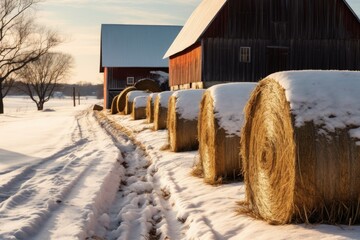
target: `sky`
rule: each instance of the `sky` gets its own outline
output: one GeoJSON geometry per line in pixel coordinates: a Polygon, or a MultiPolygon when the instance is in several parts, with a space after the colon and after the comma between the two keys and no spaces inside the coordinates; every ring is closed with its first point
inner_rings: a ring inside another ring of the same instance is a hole
{"type": "Polygon", "coordinates": [[[68,81],[72,83],[81,82],[102,83],[102,74],[99,73],[100,51],[100,36],[101,24],[109,23],[116,24],[149,24],[172,25],[183,25],[192,12],[200,2],[200,0],[45,0],[36,7],[36,12],[39,23],[43,24],[58,31],[65,38],[65,42],[55,50],[72,54],[75,59],[75,65],[71,76],[68,81]]]}
{"type": "MultiPolygon", "coordinates": [[[[37,6],[36,14],[40,23],[56,30],[65,38],[65,42],[55,50],[72,54],[75,60],[75,65],[71,75],[68,80],[69,83],[90,82],[94,84],[102,83],[102,74],[99,73],[100,49],[100,34],[101,24],[107,23],[118,24],[149,24],[172,25],[184,25],[188,17],[202,0],[45,0],[37,6]]],[[[356,13],[360,16],[360,0],[347,0],[356,13]]]]}

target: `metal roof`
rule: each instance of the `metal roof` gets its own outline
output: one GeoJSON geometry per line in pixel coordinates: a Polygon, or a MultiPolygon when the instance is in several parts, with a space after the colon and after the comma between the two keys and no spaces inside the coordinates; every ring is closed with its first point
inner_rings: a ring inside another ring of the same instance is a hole
{"type": "Polygon", "coordinates": [[[220,10],[226,2],[228,0],[203,0],[191,15],[178,35],[164,56],[166,58],[184,50],[192,45],[197,42],[200,37],[204,32],[210,24],[220,10]]]}
{"type": "Polygon", "coordinates": [[[102,24],[101,28],[100,71],[102,71],[104,67],[168,67],[168,60],[163,59],[163,55],[173,41],[180,30],[181,26],[149,25],[136,25],[114,24],[102,24]]]}
{"type": "MultiPolygon", "coordinates": [[[[196,43],[207,28],[227,1],[228,0],[203,0],[200,4],[194,11],[190,17],[187,21],[182,29],[164,56],[164,58],[167,58],[182,51],[196,43]]],[[[355,6],[354,2],[359,0],[343,0],[355,17],[360,21],[359,17],[360,15],[360,9],[355,10],[350,6],[355,6]]]]}

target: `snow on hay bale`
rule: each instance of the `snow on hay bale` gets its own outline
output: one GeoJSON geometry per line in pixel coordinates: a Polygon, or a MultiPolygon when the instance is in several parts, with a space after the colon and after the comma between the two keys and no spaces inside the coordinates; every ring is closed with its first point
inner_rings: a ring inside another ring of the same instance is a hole
{"type": "Polygon", "coordinates": [[[147,99],[146,110],[146,118],[148,123],[153,123],[154,121],[154,105],[155,99],[158,94],[159,93],[153,93],[149,95],[147,99]]]}
{"type": "Polygon", "coordinates": [[[198,146],[197,122],[199,113],[199,106],[203,95],[205,91],[204,89],[190,89],[188,90],[180,90],[173,93],[169,100],[167,123],[168,129],[170,149],[175,152],[190,150],[196,150],[198,146]]]}
{"type": "Polygon", "coordinates": [[[131,86],[126,88],[118,95],[116,106],[119,113],[123,114],[125,113],[126,101],[126,97],[129,92],[137,90],[136,89],[136,88],[131,86]]]}
{"type": "Polygon", "coordinates": [[[358,95],[360,91],[360,72],[332,71],[293,71],[272,74],[260,82],[252,94],[246,107],[245,112],[246,117],[241,136],[241,154],[243,159],[244,179],[246,186],[246,199],[244,211],[250,211],[257,216],[273,224],[283,224],[293,222],[318,222],[351,224],[360,222],[360,183],[359,179],[360,173],[360,108],[358,95]]]}
{"type": "Polygon", "coordinates": [[[158,94],[155,99],[154,106],[154,129],[155,131],[168,128],[167,127],[167,118],[168,106],[168,102],[170,97],[173,93],[173,91],[165,91],[158,94]]]}
{"type": "Polygon", "coordinates": [[[119,96],[120,95],[117,95],[113,98],[111,106],[111,111],[110,109],[111,114],[117,114],[118,112],[117,103],[119,96]]]}
{"type": "Polygon", "coordinates": [[[139,96],[148,96],[149,94],[148,92],[135,90],[130,92],[126,95],[126,99],[125,114],[127,115],[131,114],[133,107],[133,103],[135,98],[139,96]]]}
{"type": "Polygon", "coordinates": [[[134,120],[146,119],[146,108],[147,100],[148,96],[139,96],[134,98],[132,111],[131,115],[134,120]]]}
{"type": "Polygon", "coordinates": [[[155,81],[151,79],[142,79],[138,81],[137,81],[134,86],[137,90],[140,90],[154,92],[161,92],[161,89],[158,83],[155,81]]]}
{"type": "Polygon", "coordinates": [[[216,85],[208,89],[205,93],[201,101],[198,125],[199,152],[201,169],[205,182],[212,184],[218,183],[225,179],[230,180],[240,179],[241,175],[241,160],[239,155],[240,141],[240,132],[244,119],[243,109],[252,91],[255,87],[257,83],[230,83],[216,85]]]}

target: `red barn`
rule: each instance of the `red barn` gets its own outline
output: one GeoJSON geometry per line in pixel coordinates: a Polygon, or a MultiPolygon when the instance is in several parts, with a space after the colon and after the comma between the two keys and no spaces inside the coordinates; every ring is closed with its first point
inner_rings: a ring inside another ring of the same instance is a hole
{"type": "Polygon", "coordinates": [[[271,73],[284,70],[319,69],[360,70],[360,21],[346,0],[203,0],[192,14],[164,57],[170,57],[169,72],[170,78],[169,82],[172,89],[185,88],[205,88],[214,84],[224,82],[256,82],[271,73]]]}
{"type": "Polygon", "coordinates": [[[141,79],[147,78],[156,80],[156,72],[163,72],[168,73],[168,60],[162,57],[181,29],[181,26],[145,25],[102,24],[101,29],[100,67],[100,72],[104,73],[104,107],[109,109],[113,98],[125,88],[132,85],[141,79]]]}

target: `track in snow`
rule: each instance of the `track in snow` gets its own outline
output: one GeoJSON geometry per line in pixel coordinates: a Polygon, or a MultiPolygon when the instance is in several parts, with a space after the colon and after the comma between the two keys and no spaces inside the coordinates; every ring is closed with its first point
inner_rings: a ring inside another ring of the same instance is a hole
{"type": "Polygon", "coordinates": [[[2,223],[0,227],[0,239],[58,239],[63,237],[76,238],[74,237],[84,238],[88,235],[88,231],[95,227],[90,225],[101,211],[105,211],[107,200],[114,196],[117,186],[112,185],[114,189],[109,189],[108,199],[99,199],[105,180],[109,181],[114,179],[118,182],[120,164],[116,162],[120,151],[114,147],[114,143],[99,125],[89,111],[83,111],[74,119],[72,127],[72,135],[63,137],[68,137],[68,145],[53,155],[32,164],[13,168],[4,172],[1,177],[0,188],[0,218],[2,223]],[[101,163],[102,167],[98,167],[101,163]]]}

